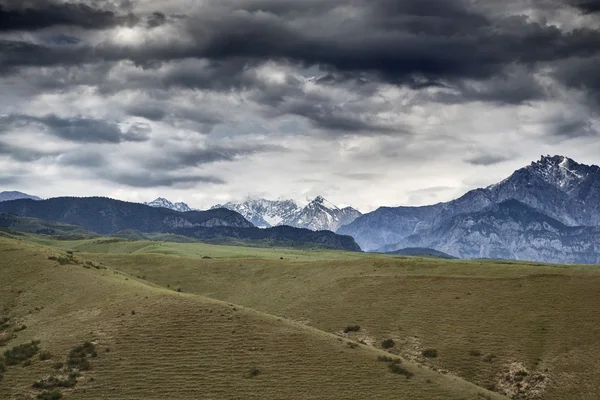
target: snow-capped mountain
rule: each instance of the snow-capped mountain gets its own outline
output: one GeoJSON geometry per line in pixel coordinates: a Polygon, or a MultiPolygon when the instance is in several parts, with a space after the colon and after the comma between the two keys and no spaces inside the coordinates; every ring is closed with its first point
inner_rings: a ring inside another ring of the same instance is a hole
{"type": "Polygon", "coordinates": [[[0,192],[0,202],[7,201],[22,199],[41,200],[41,198],[24,193],[16,191],[2,191],[4,192],[0,192]]]}
{"type": "Polygon", "coordinates": [[[153,207],[160,207],[182,212],[195,211],[189,207],[186,203],[180,202],[174,203],[164,198],[160,197],[152,201],[143,204],[153,207]]]}
{"type": "Polygon", "coordinates": [[[351,207],[341,209],[320,196],[318,196],[292,218],[294,219],[287,220],[286,224],[291,226],[310,229],[315,231],[322,230],[327,230],[336,231],[340,227],[353,221],[362,214],[357,210],[351,207]]]}
{"type": "Polygon", "coordinates": [[[297,203],[292,200],[279,200],[249,199],[241,203],[228,203],[214,206],[213,208],[228,208],[241,214],[247,219],[255,225],[262,228],[282,225],[286,225],[314,230],[328,230],[335,231],[342,225],[350,223],[362,213],[350,207],[341,209],[326,200],[323,197],[319,196],[304,207],[300,207],[297,203]]]}
{"type": "MultiPolygon", "coordinates": [[[[568,226],[600,226],[600,166],[580,164],[564,156],[543,156],[540,160],[516,171],[509,177],[498,183],[485,188],[473,190],[455,200],[430,206],[418,207],[384,207],[358,218],[354,222],[339,229],[338,233],[351,235],[363,249],[369,251],[400,243],[406,238],[414,234],[427,235],[457,215],[475,213],[508,200],[514,199],[568,226]]],[[[441,247],[435,249],[444,251],[441,247]]]]}
{"type": "Polygon", "coordinates": [[[278,200],[254,199],[249,198],[243,202],[239,203],[230,202],[213,206],[212,209],[221,208],[226,208],[238,212],[255,225],[260,228],[266,228],[281,225],[285,225],[285,221],[292,219],[301,209],[293,200],[278,200]]]}

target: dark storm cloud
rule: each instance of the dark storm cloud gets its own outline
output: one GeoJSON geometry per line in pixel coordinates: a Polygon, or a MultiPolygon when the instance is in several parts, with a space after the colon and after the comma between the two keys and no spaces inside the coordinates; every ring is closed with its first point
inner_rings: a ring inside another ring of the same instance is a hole
{"type": "Polygon", "coordinates": [[[168,46],[121,47],[114,45],[101,45],[93,51],[82,49],[71,49],[71,55],[41,48],[41,57],[29,58],[26,49],[13,49],[4,63],[40,65],[109,60],[129,59],[139,64],[189,58],[216,60],[242,59],[251,62],[270,60],[287,60],[305,66],[317,65],[336,71],[354,73],[368,73],[392,83],[427,85],[467,78],[486,79],[502,73],[506,67],[515,64],[529,65],[598,52],[600,47],[599,31],[589,28],[582,28],[567,33],[552,25],[532,22],[523,17],[487,17],[469,2],[454,0],[443,1],[383,0],[356,0],[348,3],[327,2],[316,11],[301,2],[287,5],[264,1],[260,3],[265,11],[255,11],[257,2],[229,2],[204,9],[202,14],[182,20],[184,32],[192,36],[194,41],[171,42],[168,46]]]}
{"type": "Polygon", "coordinates": [[[598,13],[600,12],[600,2],[597,0],[570,0],[570,3],[575,7],[582,11],[582,12],[587,14],[598,13]]]}
{"type": "Polygon", "coordinates": [[[133,15],[117,15],[111,11],[94,8],[82,3],[75,3],[46,0],[42,1],[22,0],[0,0],[0,31],[34,31],[55,26],[70,26],[88,29],[105,29],[120,25],[133,25],[138,22],[138,18],[133,15]]]}
{"type": "Polygon", "coordinates": [[[148,16],[147,25],[150,28],[154,28],[162,25],[166,23],[167,22],[167,18],[164,13],[158,12],[154,12],[149,18],[148,16]]]}
{"type": "Polygon", "coordinates": [[[12,129],[18,129],[31,126],[41,128],[58,137],[70,141],[84,143],[120,143],[125,141],[140,142],[148,140],[147,131],[143,132],[136,128],[131,128],[123,133],[116,123],[103,120],[77,117],[73,118],[61,118],[55,115],[49,115],[42,117],[36,117],[24,115],[9,115],[11,116],[0,117],[0,132],[6,132],[12,129]]]}

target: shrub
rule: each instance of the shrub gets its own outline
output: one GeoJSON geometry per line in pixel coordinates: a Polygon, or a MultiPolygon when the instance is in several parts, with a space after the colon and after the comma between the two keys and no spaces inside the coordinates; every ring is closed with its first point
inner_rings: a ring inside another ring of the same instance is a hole
{"type": "Polygon", "coordinates": [[[58,362],[54,363],[52,367],[57,370],[61,369],[64,365],[64,363],[62,362],[58,362]]]}
{"type": "Polygon", "coordinates": [[[68,378],[64,379],[58,378],[54,376],[51,376],[46,379],[40,380],[33,383],[32,387],[36,389],[55,389],[60,387],[65,388],[71,388],[75,386],[77,382],[77,374],[70,374],[68,378]]]}
{"type": "Polygon", "coordinates": [[[27,367],[31,365],[31,361],[32,360],[28,359],[24,361],[22,365],[24,366],[22,367],[27,367]]]}
{"type": "Polygon", "coordinates": [[[488,354],[482,359],[486,362],[490,363],[494,361],[497,357],[496,356],[492,354],[488,354]]]}
{"type": "Polygon", "coordinates": [[[258,376],[260,374],[260,370],[256,367],[253,367],[249,370],[248,377],[252,378],[258,376]]]}
{"type": "Polygon", "coordinates": [[[399,364],[397,363],[392,363],[388,365],[390,372],[406,376],[407,379],[412,377],[414,374],[403,367],[399,364]]]}
{"type": "Polygon", "coordinates": [[[50,391],[44,391],[38,394],[37,397],[38,400],[59,400],[63,399],[63,397],[62,393],[58,390],[54,390],[50,391]]]}
{"type": "Polygon", "coordinates": [[[45,361],[50,359],[52,358],[52,354],[48,351],[44,351],[39,354],[39,358],[41,361],[45,361]]]}
{"type": "Polygon", "coordinates": [[[352,332],[356,332],[360,331],[360,327],[361,328],[359,325],[350,325],[345,328],[344,328],[343,332],[345,333],[352,332]]]}
{"type": "Polygon", "coordinates": [[[6,368],[3,362],[0,362],[0,373],[1,373],[5,372],[6,368]]]}
{"type": "Polygon", "coordinates": [[[477,357],[481,356],[481,352],[478,350],[472,350],[468,353],[472,356],[475,357],[477,357]]]}
{"type": "Polygon", "coordinates": [[[395,358],[386,356],[378,356],[377,360],[381,362],[400,363],[401,363],[401,360],[399,358],[395,358]]]}
{"type": "Polygon", "coordinates": [[[385,339],[384,341],[383,339],[381,346],[385,349],[393,348],[395,345],[395,344],[394,340],[390,339],[385,339]]]}
{"type": "Polygon", "coordinates": [[[28,360],[36,354],[39,350],[39,341],[32,341],[32,342],[25,344],[17,346],[11,349],[4,352],[4,357],[6,365],[10,366],[19,364],[21,362],[28,360]]]}
{"type": "Polygon", "coordinates": [[[425,357],[430,358],[436,358],[438,355],[438,351],[435,349],[430,348],[422,351],[422,355],[425,357]]]}

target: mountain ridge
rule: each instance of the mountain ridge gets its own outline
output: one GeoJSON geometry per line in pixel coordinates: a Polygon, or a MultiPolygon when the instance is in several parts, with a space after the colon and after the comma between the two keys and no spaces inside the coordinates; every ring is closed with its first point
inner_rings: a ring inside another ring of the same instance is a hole
{"type": "Polygon", "coordinates": [[[193,209],[183,202],[178,202],[174,203],[163,197],[159,197],[154,200],[150,202],[142,203],[146,205],[159,208],[160,207],[169,209],[181,212],[198,211],[193,209]]]}
{"type": "Polygon", "coordinates": [[[569,226],[593,226],[600,225],[600,166],[580,164],[565,156],[542,156],[539,160],[517,170],[504,180],[484,188],[475,189],[452,201],[419,207],[381,207],[371,213],[365,214],[347,225],[341,227],[337,232],[353,236],[359,245],[366,251],[372,251],[388,245],[394,245],[409,236],[430,231],[457,215],[476,212],[509,199],[515,199],[536,209],[569,226]]]}
{"type": "Polygon", "coordinates": [[[257,226],[262,228],[285,225],[300,228],[310,229],[315,231],[324,230],[335,231],[344,225],[349,223],[362,214],[357,210],[351,207],[340,208],[321,196],[317,197],[301,208],[295,201],[291,200],[248,199],[240,203],[230,202],[213,206],[213,208],[224,207],[238,212],[257,226]]]}

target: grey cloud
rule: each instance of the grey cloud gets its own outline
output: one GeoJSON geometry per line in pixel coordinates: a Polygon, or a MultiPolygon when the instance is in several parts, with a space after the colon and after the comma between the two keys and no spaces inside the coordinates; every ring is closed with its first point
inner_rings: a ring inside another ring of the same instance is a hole
{"type": "Polygon", "coordinates": [[[120,25],[132,25],[138,22],[138,18],[132,14],[126,15],[117,15],[111,11],[94,8],[82,3],[74,3],[49,0],[40,1],[24,0],[0,0],[0,31],[13,31],[17,30],[28,31],[34,31],[55,26],[73,26],[88,29],[105,29],[120,25]]]}
{"type": "Polygon", "coordinates": [[[62,155],[58,159],[59,163],[66,166],[72,166],[90,168],[98,168],[103,167],[107,165],[107,161],[103,155],[97,152],[86,150],[75,150],[62,155]]]}
{"type": "Polygon", "coordinates": [[[507,155],[493,154],[481,154],[465,159],[467,163],[478,166],[489,166],[497,164],[511,159],[507,155]]]}
{"type": "Polygon", "coordinates": [[[167,18],[164,13],[158,12],[154,12],[147,20],[147,26],[150,28],[154,28],[162,25],[166,23],[167,22],[167,18]]]}
{"type": "Polygon", "coordinates": [[[46,129],[49,133],[66,140],[83,143],[119,143],[125,141],[134,141],[138,142],[148,140],[147,136],[143,135],[138,132],[130,131],[123,133],[117,124],[112,122],[96,119],[78,117],[70,118],[62,118],[55,115],[49,115],[42,117],[38,117],[23,115],[9,115],[11,116],[0,117],[0,131],[5,131],[31,125],[46,129]]]}
{"type": "Polygon", "coordinates": [[[5,155],[16,161],[23,162],[31,162],[36,161],[45,157],[55,156],[59,154],[58,152],[44,152],[32,149],[12,145],[4,142],[0,142],[0,155],[5,155]]]}
{"type": "Polygon", "coordinates": [[[169,187],[188,188],[193,187],[198,184],[225,184],[225,181],[215,176],[191,175],[177,175],[169,173],[161,172],[142,171],[138,172],[126,172],[122,171],[119,172],[108,173],[100,175],[105,179],[117,183],[139,188],[164,187],[169,187]]]}
{"type": "MultiPolygon", "coordinates": [[[[202,9],[202,13],[182,20],[182,29],[196,40],[190,41],[170,41],[168,47],[150,43],[139,48],[104,44],[92,49],[80,46],[68,50],[22,44],[4,44],[4,51],[7,55],[0,65],[4,69],[20,65],[60,65],[87,62],[127,60],[152,68],[155,63],[192,58],[205,59],[225,65],[233,61],[238,66],[274,60],[286,61],[302,67],[316,66],[348,76],[364,75],[369,78],[414,87],[460,83],[463,79],[486,80],[501,75],[509,68],[515,65],[532,68],[573,57],[598,54],[600,47],[600,33],[591,27],[564,32],[554,25],[533,22],[522,16],[489,16],[470,2],[456,0],[440,1],[384,0],[356,0],[349,3],[330,1],[315,9],[313,2],[226,1],[202,9]],[[350,23],[341,10],[352,10],[354,17],[350,23]]],[[[500,98],[517,96],[518,102],[528,98],[526,91],[508,95],[500,93],[500,98]]],[[[221,85],[225,87],[239,79],[239,74],[233,74],[231,81],[222,76],[221,85]]],[[[192,80],[184,75],[171,77],[176,81],[192,80]]],[[[536,90],[531,96],[540,96],[536,90]]]]}
{"type": "Polygon", "coordinates": [[[241,144],[228,146],[220,145],[213,145],[202,148],[195,146],[188,146],[184,148],[165,148],[164,152],[153,157],[145,157],[141,162],[149,169],[154,169],[158,168],[174,170],[190,167],[197,167],[206,164],[218,162],[230,162],[244,157],[262,153],[272,153],[277,152],[281,153],[287,151],[284,147],[275,145],[257,144],[241,144]]]}

